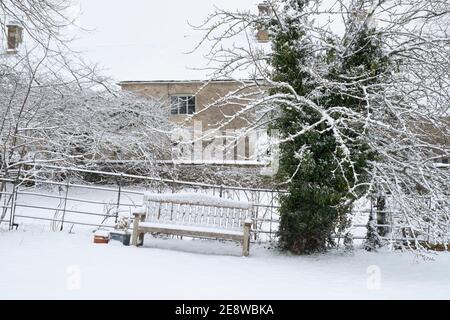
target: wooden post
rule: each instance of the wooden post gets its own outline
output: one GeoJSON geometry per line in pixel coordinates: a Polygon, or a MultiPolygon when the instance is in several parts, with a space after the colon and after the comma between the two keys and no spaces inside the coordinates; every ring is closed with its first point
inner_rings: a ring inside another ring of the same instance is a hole
{"type": "Polygon", "coordinates": [[[138,229],[139,223],[138,215],[137,213],[133,213],[134,217],[133,224],[132,241],[132,245],[135,246],[137,246],[138,233],[138,229]]]}
{"type": "Polygon", "coordinates": [[[116,207],[115,220],[115,222],[117,225],[119,212],[120,208],[121,194],[122,184],[123,174],[122,172],[118,180],[118,195],[116,207]]]}
{"type": "Polygon", "coordinates": [[[243,247],[243,256],[247,256],[249,255],[250,243],[250,232],[252,223],[251,220],[246,220],[244,223],[244,228],[243,247]]]}
{"type": "Polygon", "coordinates": [[[145,208],[140,208],[137,212],[133,213],[134,218],[133,225],[132,241],[132,245],[136,246],[144,244],[143,243],[143,236],[142,238],[139,232],[139,223],[144,220],[146,215],[145,212],[145,208]]]}
{"type": "Polygon", "coordinates": [[[63,231],[64,222],[66,213],[67,201],[69,191],[70,183],[70,171],[68,171],[68,173],[66,185],[65,196],[64,201],[63,212],[62,216],[61,223],[60,231],[63,231]]]}
{"type": "MultiPolygon", "coordinates": [[[[272,238],[273,230],[272,226],[273,224],[273,214],[275,209],[274,206],[274,192],[273,188],[271,192],[270,215],[270,222],[269,227],[270,225],[269,241],[272,242],[272,238]]],[[[261,229],[263,228],[261,227],[260,227],[261,229]]]]}
{"type": "Polygon", "coordinates": [[[386,225],[388,224],[387,218],[386,205],[386,198],[383,193],[382,195],[381,192],[377,197],[376,201],[376,205],[377,211],[376,210],[377,221],[377,225],[381,225],[377,227],[377,231],[380,236],[383,237],[387,235],[389,231],[389,229],[386,225]]]}
{"type": "MultiPolygon", "coordinates": [[[[18,192],[17,188],[17,184],[18,184],[17,180],[14,180],[13,184],[13,188],[11,198],[11,206],[9,226],[9,230],[13,230],[13,229],[15,225],[15,212],[17,196],[17,192],[18,192]]],[[[6,187],[5,190],[6,192],[6,187]]]]}

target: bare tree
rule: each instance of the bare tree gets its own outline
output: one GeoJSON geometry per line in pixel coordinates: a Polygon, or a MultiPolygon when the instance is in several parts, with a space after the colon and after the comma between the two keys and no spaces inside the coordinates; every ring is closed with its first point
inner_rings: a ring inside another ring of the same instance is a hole
{"type": "MultiPolygon", "coordinates": [[[[15,1],[0,1],[0,25],[7,37],[10,20],[23,29],[23,44],[12,54],[2,53],[0,58],[2,113],[0,132],[3,142],[2,171],[8,170],[12,163],[16,166],[30,156],[28,145],[32,145],[40,155],[35,157],[49,160],[79,158],[100,160],[117,155],[130,153],[132,148],[138,151],[132,155],[123,156],[130,159],[141,160],[150,156],[147,151],[153,148],[158,153],[156,146],[159,142],[153,138],[156,131],[162,136],[162,126],[168,128],[168,121],[164,119],[162,110],[156,101],[146,101],[131,94],[121,92],[93,65],[86,64],[81,55],[70,49],[71,40],[67,35],[68,27],[75,27],[74,5],[72,1],[47,0],[37,1],[33,0],[15,1]],[[85,150],[77,153],[74,149],[85,150]]],[[[165,141],[162,145],[168,145],[165,141]]]]}
{"type": "Polygon", "coordinates": [[[0,135],[2,140],[3,156],[2,171],[6,172],[13,168],[17,168],[26,163],[50,162],[55,165],[78,165],[93,166],[97,163],[113,160],[122,161],[130,160],[151,162],[164,157],[170,149],[167,133],[172,126],[158,102],[146,99],[141,99],[129,93],[98,90],[54,82],[49,74],[37,76],[30,71],[31,78],[16,73],[2,78],[4,82],[0,84],[1,97],[6,99],[3,105],[8,106],[2,110],[2,124],[0,135]]]}
{"type": "MultiPolygon", "coordinates": [[[[305,1],[307,5],[301,13],[286,10],[289,0],[270,0],[265,2],[267,10],[261,14],[244,11],[232,12],[218,9],[196,28],[205,34],[199,46],[209,46],[211,78],[240,77],[244,71],[253,82],[242,82],[241,88],[213,103],[211,107],[225,106],[233,101],[244,101],[241,111],[221,122],[218,131],[237,116],[250,119],[247,130],[267,125],[275,119],[284,105],[302,112],[306,107],[315,111],[319,120],[312,124],[299,123],[297,133],[282,137],[274,143],[283,144],[325,125],[325,131],[332,133],[337,143],[336,151],[340,160],[335,170],[341,170],[340,166],[352,166],[349,147],[353,140],[346,133],[355,125],[364,127],[363,138],[377,154],[377,160],[372,163],[369,183],[359,180],[357,173],[348,183],[348,203],[361,196],[356,191],[365,183],[370,192],[375,192],[388,198],[386,206],[390,212],[393,230],[384,239],[421,253],[433,244],[449,244],[450,228],[449,218],[450,206],[449,190],[450,172],[437,164],[438,159],[449,156],[450,129],[448,125],[450,100],[450,35],[449,31],[450,3],[444,0],[373,0],[305,1]],[[306,31],[308,38],[307,48],[315,57],[302,69],[318,86],[306,95],[298,92],[288,83],[273,80],[271,64],[272,52],[270,44],[260,44],[254,40],[255,29],[266,28],[271,36],[271,26],[282,28],[287,15],[296,20],[306,31]],[[329,78],[329,72],[343,59],[355,54],[352,41],[361,25],[369,25],[376,30],[371,40],[380,42],[385,56],[391,61],[390,67],[371,85],[371,74],[358,74],[353,77],[329,78]],[[318,103],[317,96],[329,91],[351,98],[354,87],[364,92],[360,98],[365,108],[363,112],[356,112],[344,106],[334,106],[318,103]],[[326,55],[331,53],[337,57],[333,62],[327,62],[326,55]],[[274,88],[275,94],[268,93],[267,87],[274,88]]],[[[297,156],[302,158],[306,150],[298,149],[297,156]]]]}
{"type": "MultiPolygon", "coordinates": [[[[13,52],[0,53],[0,171],[3,176],[16,177],[25,174],[24,169],[30,169],[26,174],[37,175],[41,169],[33,168],[33,164],[48,164],[60,166],[72,166],[96,168],[101,164],[122,161],[129,167],[138,161],[148,172],[155,172],[155,160],[168,157],[171,147],[168,133],[172,126],[158,102],[140,98],[133,94],[123,92],[98,70],[97,66],[85,63],[81,55],[71,50],[67,27],[73,26],[72,5],[71,1],[49,0],[36,0],[13,1],[0,1],[0,25],[6,36],[9,21],[14,19],[14,24],[23,28],[23,43],[13,52]]],[[[1,191],[6,191],[6,181],[1,183],[1,191]]],[[[5,214],[4,210],[0,217],[0,222],[5,214]]]]}

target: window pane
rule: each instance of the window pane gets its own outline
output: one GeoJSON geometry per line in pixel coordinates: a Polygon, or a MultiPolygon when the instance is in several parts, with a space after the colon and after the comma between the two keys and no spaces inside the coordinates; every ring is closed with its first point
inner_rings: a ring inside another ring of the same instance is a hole
{"type": "Polygon", "coordinates": [[[195,112],[195,108],[196,100],[195,96],[192,96],[188,98],[188,114],[194,114],[195,112]]]}
{"type": "Polygon", "coordinates": [[[179,100],[177,96],[171,96],[171,114],[178,114],[179,110],[179,100]]]}
{"type": "Polygon", "coordinates": [[[171,114],[194,114],[195,112],[196,99],[195,96],[179,96],[175,95],[170,97],[171,101],[171,114]]]}
{"type": "Polygon", "coordinates": [[[179,114],[186,114],[187,112],[187,97],[183,96],[180,96],[179,99],[179,103],[180,107],[179,110],[179,114]]]}

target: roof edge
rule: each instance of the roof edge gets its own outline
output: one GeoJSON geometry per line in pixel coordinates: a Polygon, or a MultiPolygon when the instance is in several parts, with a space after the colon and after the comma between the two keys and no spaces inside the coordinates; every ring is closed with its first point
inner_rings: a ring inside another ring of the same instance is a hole
{"type": "MultiPolygon", "coordinates": [[[[194,83],[205,83],[209,82],[216,83],[220,83],[241,82],[252,82],[256,80],[246,79],[217,79],[215,80],[140,80],[132,81],[134,80],[122,81],[118,82],[118,85],[123,86],[121,85],[136,84],[168,84],[172,83],[174,84],[181,83],[179,84],[194,83]]],[[[262,79],[258,79],[257,81],[262,81],[262,79]]]]}

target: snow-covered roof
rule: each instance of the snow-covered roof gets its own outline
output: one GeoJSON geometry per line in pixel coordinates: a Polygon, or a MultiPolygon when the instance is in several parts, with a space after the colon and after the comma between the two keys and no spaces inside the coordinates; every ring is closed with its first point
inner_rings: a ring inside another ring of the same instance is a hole
{"type": "Polygon", "coordinates": [[[132,81],[134,80],[127,81],[123,81],[119,82],[119,85],[140,84],[202,84],[207,82],[218,83],[227,83],[239,81],[242,82],[253,82],[250,80],[241,80],[243,79],[237,80],[232,79],[212,80],[201,80],[195,79],[197,80],[140,80],[132,81]]]}
{"type": "Polygon", "coordinates": [[[7,20],[6,26],[13,26],[22,27],[21,23],[19,21],[15,20],[9,20],[8,22],[7,20]]]}
{"type": "Polygon", "coordinates": [[[229,208],[250,209],[252,206],[252,204],[246,201],[239,201],[197,193],[184,193],[166,194],[148,193],[144,193],[144,202],[148,201],[163,202],[168,202],[180,204],[202,205],[209,206],[217,206],[229,208]]]}

